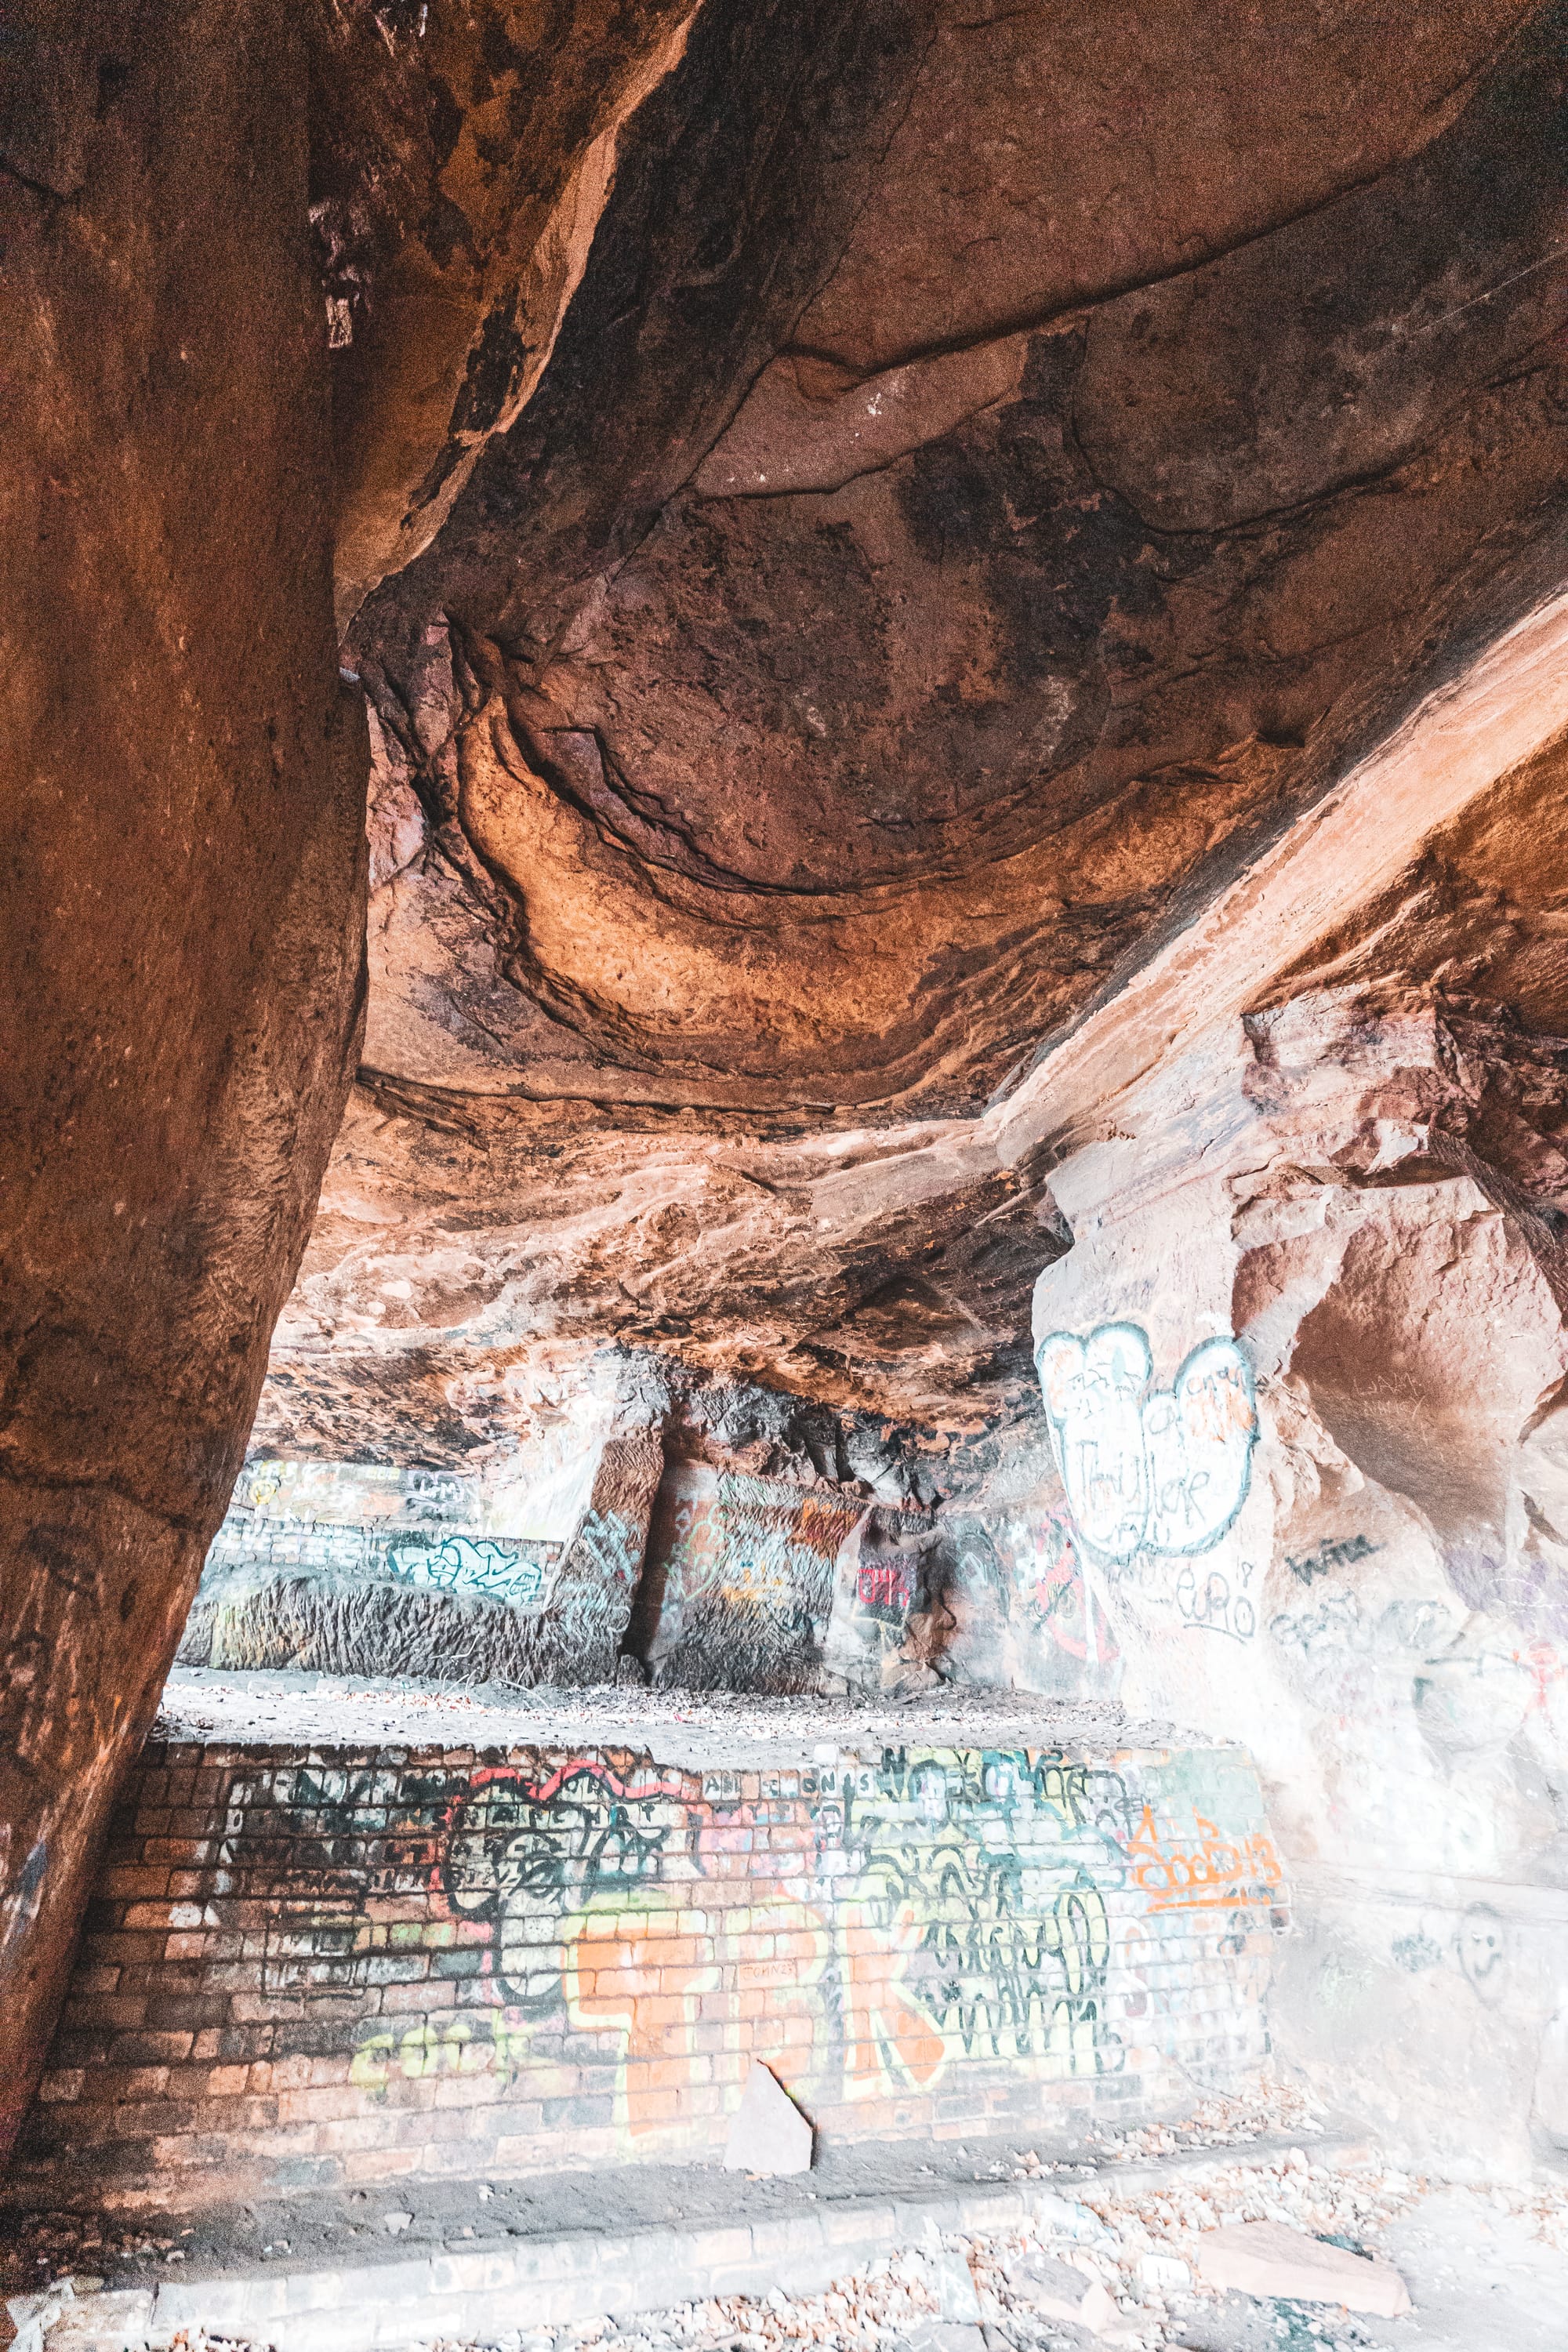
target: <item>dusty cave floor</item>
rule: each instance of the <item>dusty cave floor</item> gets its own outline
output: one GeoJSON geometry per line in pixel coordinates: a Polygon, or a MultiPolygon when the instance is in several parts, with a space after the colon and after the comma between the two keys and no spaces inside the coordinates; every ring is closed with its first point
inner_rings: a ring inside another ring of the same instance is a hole
{"type": "MultiPolygon", "coordinates": [[[[533,1689],[399,1677],[372,1679],[290,1671],[179,1668],[168,1677],[153,1736],[159,1739],[258,1745],[545,1747],[603,1746],[656,1749],[664,1759],[721,1769],[795,1761],[816,1745],[870,1749],[917,1743],[937,1747],[1061,1747],[1102,1751],[1179,1744],[1184,1735],[1171,1723],[1131,1718],[1112,1702],[1081,1703],[945,1684],[907,1698],[759,1695],[605,1685],[533,1689]]],[[[1205,1734],[1202,1745],[1224,1745],[1205,1734]]]]}
{"type": "Polygon", "coordinates": [[[1147,2167],[1120,2189],[1110,2177],[1071,2184],[1072,2201],[1100,2225],[1100,2233],[1074,2244],[1043,2228],[997,2236],[944,2236],[942,2252],[965,2262],[975,2286],[980,2326],[944,2324],[932,2310],[940,2259],[935,2243],[888,2258],[812,2298],[719,2299],[617,2325],[611,2316],[548,2339],[517,2336],[518,2352],[787,2352],[797,2344],[839,2352],[1075,2352],[1098,2343],[1130,2352],[1562,2352],[1568,2340],[1568,2191],[1444,2185],[1388,2169],[1369,2155],[1321,2161],[1298,2147],[1268,2159],[1226,2163],[1152,2179],[1147,2167]],[[1194,2270],[1201,2232],[1219,2223],[1274,2219],[1396,2264],[1415,2307],[1399,2320],[1357,2316],[1332,2305],[1210,2291],[1194,2270]],[[1068,2258],[1108,2287],[1118,2306],[1118,2320],[1096,2336],[1031,2310],[1028,2261],[1040,2253],[1068,2258]]]}
{"type": "MultiPolygon", "coordinates": [[[[764,2181],[703,2167],[658,2167],[504,2182],[395,2182],[366,2192],[216,2208],[195,2222],[45,2213],[12,2219],[0,2249],[5,2292],[11,2296],[74,2276],[83,2290],[221,2280],[240,2273],[366,2269],[567,2231],[622,2231],[652,2222],[689,2231],[895,2193],[931,2198],[934,2215],[920,2235],[837,2277],[824,2292],[721,2294],[624,2318],[609,2311],[554,2327],[531,2326],[523,2306],[515,2327],[471,2339],[423,2333],[411,2307],[408,2342],[459,2352],[1085,2352],[1095,2344],[1130,2352],[1562,2352],[1568,2340],[1568,2184],[1448,2183],[1394,2168],[1373,2148],[1326,2127],[1300,2093],[1275,2082],[1241,2096],[1201,2101],[1186,2122],[1023,2149],[1015,2140],[821,2152],[809,2175],[764,2181]],[[1197,2270],[1204,2234],[1218,2225],[1271,2220],[1395,2263],[1415,2307],[1399,2320],[1355,2316],[1336,2306],[1211,2291],[1197,2270]],[[1041,2258],[1067,2262],[1109,2292],[1116,2313],[1095,2336],[1039,2311],[1030,2269],[1041,2258]],[[1023,2228],[952,2230],[942,2218],[967,2185],[1013,2179],[1048,2189],[1023,2228]],[[952,2318],[955,2276],[961,2303],[974,2296],[966,2318],[952,2318]]],[[[243,2340],[194,2323],[174,2336],[173,2352],[226,2352],[243,2340]]],[[[95,2346],[89,2303],[68,2337],[75,2352],[95,2346]]]]}

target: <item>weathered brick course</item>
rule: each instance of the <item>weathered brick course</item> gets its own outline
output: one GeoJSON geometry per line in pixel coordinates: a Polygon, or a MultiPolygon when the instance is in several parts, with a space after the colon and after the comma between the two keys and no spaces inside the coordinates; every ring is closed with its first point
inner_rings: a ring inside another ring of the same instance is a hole
{"type": "Polygon", "coordinates": [[[123,1811],[49,2073],[12,2172],[12,2200],[185,2205],[236,2195],[393,2179],[416,2168],[486,2174],[632,2158],[709,2157],[721,2146],[753,2055],[769,2063],[827,2135],[939,2137],[1100,2114],[1123,2123],[1201,2083],[1231,2080],[1267,2052],[1262,2002],[1285,1898],[1254,1771],[1236,1750],[1138,1753],[1103,1761],[1034,1752],[900,1751],[782,1772],[700,1774],[626,1754],[257,1750],[151,1748],[123,1811]]]}

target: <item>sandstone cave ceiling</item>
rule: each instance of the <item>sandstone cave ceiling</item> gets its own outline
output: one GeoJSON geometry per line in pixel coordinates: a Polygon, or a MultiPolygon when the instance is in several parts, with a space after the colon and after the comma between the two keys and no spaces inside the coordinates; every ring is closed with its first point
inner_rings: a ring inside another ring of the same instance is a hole
{"type": "MultiPolygon", "coordinates": [[[[317,205],[347,491],[340,536],[345,667],[374,711],[369,1006],[363,1065],[262,1404],[258,1446],[446,1458],[480,1442],[510,1374],[607,1341],[891,1416],[972,1429],[1027,1396],[1029,1286],[1070,1237],[1048,1186],[1062,1127],[1047,1101],[1007,1125],[1043,1054],[1116,1018],[1137,978],[1311,824],[1346,777],[1560,584],[1568,314],[1567,10],[1497,5],[1169,9],[1129,34],[1121,12],[718,0],[418,9],[331,15],[318,38],[317,205]]],[[[1443,990],[1500,1038],[1568,1030],[1568,877],[1550,698],[1479,788],[1412,798],[1380,866],[1346,841],[1315,923],[1254,968],[1237,1013],[1305,972],[1443,990]]]]}

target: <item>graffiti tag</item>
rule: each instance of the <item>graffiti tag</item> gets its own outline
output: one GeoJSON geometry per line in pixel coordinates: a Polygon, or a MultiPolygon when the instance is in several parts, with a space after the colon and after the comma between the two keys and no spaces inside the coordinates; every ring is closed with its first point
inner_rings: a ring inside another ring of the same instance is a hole
{"type": "Polygon", "coordinates": [[[1101,1325],[1086,1339],[1062,1331],[1043,1339],[1036,1355],[1053,1447],[1077,1530],[1085,1542],[1110,1560],[1129,1561],[1142,1548],[1182,1556],[1211,1549],[1232,1524],[1247,1495],[1258,1422],[1252,1373],[1233,1338],[1205,1340],[1187,1355],[1169,1390],[1150,1390],[1152,1359],[1146,1334],[1134,1324],[1101,1325]]]}
{"type": "Polygon", "coordinates": [[[860,1610],[879,1622],[903,1624],[913,1600],[913,1580],[908,1561],[896,1558],[861,1560],[857,1573],[857,1597],[860,1610]]]}
{"type": "Polygon", "coordinates": [[[1309,1585],[1317,1578],[1371,1556],[1383,1548],[1373,1544],[1363,1533],[1336,1541],[1325,1540],[1302,1556],[1285,1554],[1285,1564],[1298,1580],[1309,1585]]]}
{"type": "Polygon", "coordinates": [[[420,1542],[397,1543],[389,1548],[390,1570],[398,1581],[446,1591],[471,1592],[505,1601],[518,1608],[538,1608],[545,1597],[546,1571],[544,1562],[512,1547],[487,1538],[448,1536],[436,1549],[420,1542]]]}
{"type": "Polygon", "coordinates": [[[1128,1844],[1134,1883],[1149,1896],[1152,1911],[1200,1908],[1241,1908],[1265,1901],[1282,1884],[1283,1873],[1276,1849],[1266,1832],[1255,1832],[1237,1843],[1226,1840],[1214,1822],[1194,1812],[1195,1839],[1185,1845],[1161,1842],[1152,1808],[1145,1804],[1137,1833],[1128,1844]]]}
{"type": "MultiPolygon", "coordinates": [[[[1200,1580],[1192,1567],[1184,1568],[1176,1585],[1176,1604],[1185,1622],[1203,1630],[1220,1633],[1241,1641],[1251,1640],[1257,1629],[1256,1611],[1246,1591],[1233,1591],[1228,1579],[1217,1570],[1210,1570],[1200,1580]]],[[[1242,1581],[1250,1578],[1250,1567],[1243,1567],[1242,1581]]]]}

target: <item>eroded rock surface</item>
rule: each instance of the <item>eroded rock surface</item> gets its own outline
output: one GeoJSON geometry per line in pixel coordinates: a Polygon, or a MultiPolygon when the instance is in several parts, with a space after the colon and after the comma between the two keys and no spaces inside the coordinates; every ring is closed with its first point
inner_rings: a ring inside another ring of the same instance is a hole
{"type": "Polygon", "coordinates": [[[2,758],[12,790],[0,894],[5,1146],[0,1202],[0,1550],[5,1561],[5,1733],[0,1738],[1,2131],[13,2126],[39,2063],[116,1779],[142,1736],[244,1447],[275,1318],[293,1277],[357,1048],[363,980],[364,719],[335,673],[330,560],[332,493],[321,289],[309,255],[306,88],[296,19],[260,0],[222,16],[186,6],[26,11],[5,37],[14,112],[0,141],[8,457],[0,499],[5,562],[2,758]]]}
{"type": "Polygon", "coordinates": [[[1289,114],[1294,77],[1356,85],[1335,143],[1215,103],[1216,58],[1242,73],[1247,39],[1224,14],[1168,62],[1140,55],[1109,95],[1093,22],[889,17],[845,60],[868,129],[848,168],[823,169],[842,117],[787,68],[802,28],[722,6],[704,10],[681,64],[626,131],[622,170],[538,394],[487,452],[437,545],[363,611],[353,638],[397,776],[435,822],[430,845],[391,880],[373,927],[377,961],[367,1060],[384,1076],[471,1096],[786,1114],[797,1125],[974,1109],[1032,1047],[1084,1008],[1170,917],[1319,796],[1339,761],[1399,708],[1491,582],[1506,607],[1510,565],[1549,523],[1560,470],[1557,279],[1542,260],[1560,232],[1555,19],[1517,33],[1483,16],[1415,25],[1395,104],[1363,62],[1364,25],[1308,20],[1268,40],[1270,102],[1289,114]],[[1124,239],[1103,199],[1108,156],[1074,125],[1137,106],[1164,214],[1124,239]],[[956,178],[980,177],[963,272],[947,254],[933,141],[956,178]],[[740,141],[695,137],[721,70],[740,141]],[[1005,166],[991,144],[1017,96],[1004,52],[1031,97],[1005,166]],[[954,130],[954,55],[974,111],[954,130]],[[729,237],[743,154],[752,199],[729,237]],[[868,133],[900,109],[885,152],[868,133]]]}
{"type": "Polygon", "coordinates": [[[536,384],[581,274],[616,166],[621,125],[679,58],[700,0],[652,0],[628,8],[594,1],[550,13],[500,0],[430,6],[424,0],[351,1],[307,15],[312,68],[310,219],[323,271],[341,492],[336,549],[340,614],[350,618],[366,593],[430,542],[489,436],[513,421],[536,384]]]}
{"type": "MultiPolygon", "coordinates": [[[[949,1677],[1073,1699],[1117,1692],[1255,1751],[1307,1893],[1299,2059],[1381,2052],[1384,2116],[1438,2140],[1499,2082],[1498,2145],[1563,2144],[1567,1990],[1551,1954],[1568,1830],[1561,1679],[1568,1108],[1563,99],[1568,11],[1502,4],[1178,12],[1156,23],[903,0],[349,4],[289,26],[258,5],[222,56],[210,26],[27,19],[31,87],[2,145],[16,229],[22,591],[12,758],[28,782],[13,873],[19,1048],[1,1463],[18,1526],[5,1798],[21,2085],[118,1759],[139,1729],[226,1495],[350,1071],[359,1067],[253,1430],[250,1467],[188,1628],[189,1655],[218,1664],[553,1679],[900,1695],[949,1677]],[[359,1039],[362,710],[370,738],[368,959],[359,1039]]],[[[1180,1864],[1202,1891],[1238,1878],[1200,1839],[1180,1864]]]]}
{"type": "Polygon", "coordinates": [[[1079,1032],[1162,1043],[1184,1010],[1127,985],[1188,938],[1194,995],[1250,873],[1299,840],[1310,870],[1233,981],[1238,1014],[1332,935],[1359,972],[1468,971],[1551,1034],[1568,1027],[1557,968],[1553,761],[1524,772],[1558,729],[1555,635],[1535,624],[1559,583],[1562,438],[1558,14],[1492,8],[1416,12],[1391,49],[1360,10],[1320,10],[1263,33],[1226,11],[1126,48],[1085,7],[1068,21],[910,8],[763,12],[706,0],[668,72],[620,124],[616,174],[534,390],[492,430],[432,543],[362,606],[348,641],[373,711],[371,981],[364,1064],[258,1438],[338,1455],[381,1434],[438,1460],[490,1441],[475,1350],[501,1383],[549,1382],[608,1339],[858,1410],[963,1427],[1031,1408],[1025,1303],[1036,1272],[1068,1238],[1046,1181],[1059,1128],[1040,1054],[1067,1047],[1090,1118],[1107,1086],[1079,1032]],[[1522,615],[1541,640],[1457,744],[1436,730],[1394,788],[1372,772],[1402,720],[1470,675],[1522,615]],[[1359,812],[1334,796],[1364,766],[1359,812]]]}

